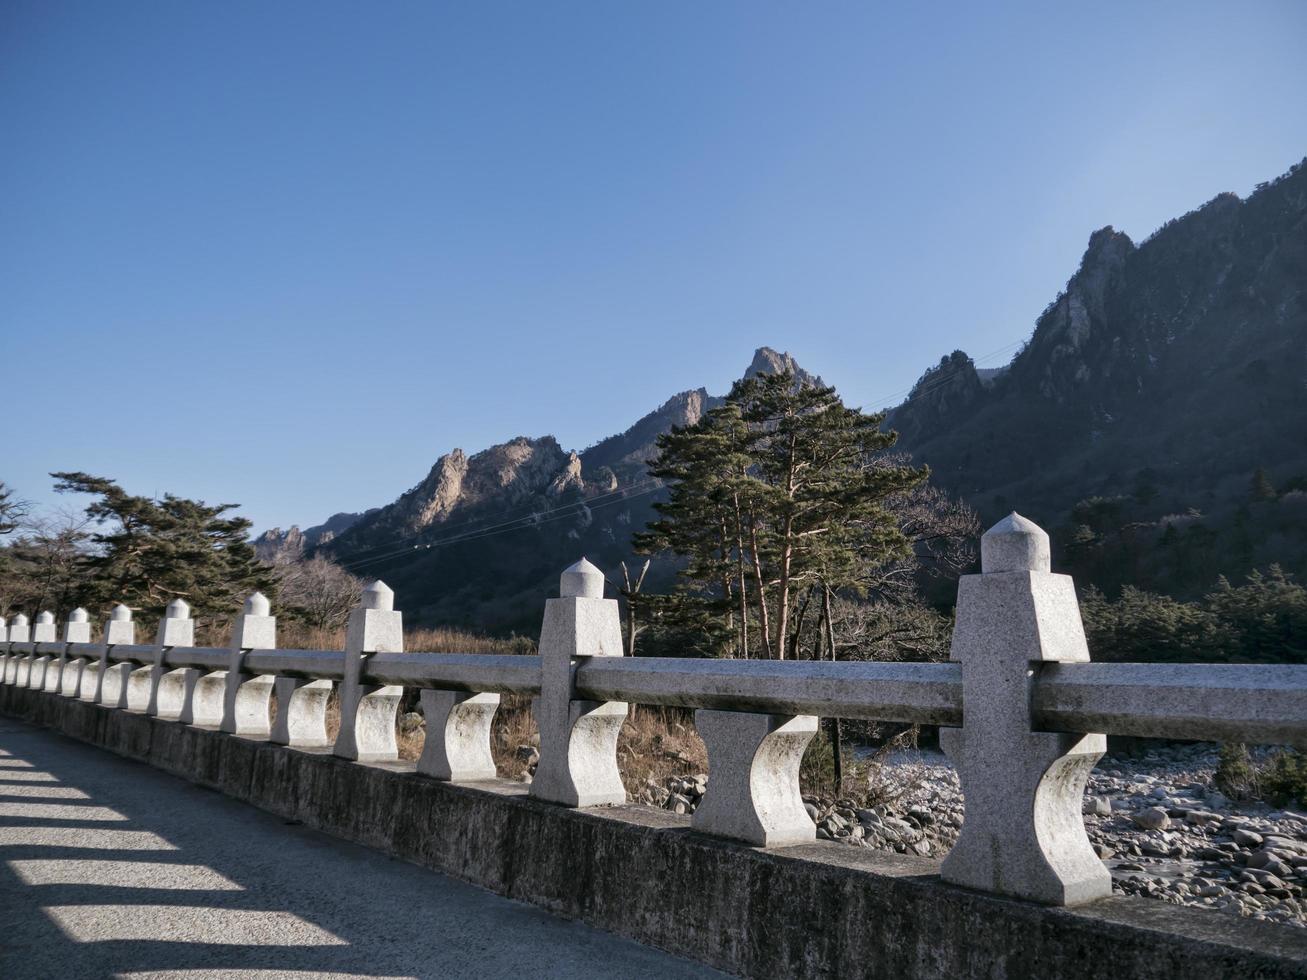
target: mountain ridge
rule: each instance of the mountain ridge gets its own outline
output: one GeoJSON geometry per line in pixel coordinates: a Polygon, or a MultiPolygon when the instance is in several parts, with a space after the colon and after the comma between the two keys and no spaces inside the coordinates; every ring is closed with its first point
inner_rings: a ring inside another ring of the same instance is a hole
{"type": "MultiPolygon", "coordinates": [[[[1037,319],[1030,339],[1004,367],[979,369],[963,351],[954,351],[924,373],[886,423],[900,432],[900,449],[932,467],[934,482],[975,506],[987,522],[1015,507],[1048,527],[1075,526],[1078,503],[1090,498],[1142,500],[1129,514],[1161,526],[1161,516],[1139,508],[1173,507],[1176,513],[1229,511],[1254,467],[1267,466],[1282,482],[1307,471],[1307,375],[1302,338],[1307,335],[1307,168],[1300,164],[1245,199],[1222,193],[1138,243],[1109,225],[1092,233],[1081,261],[1065,287],[1037,319]]],[[[609,570],[630,556],[629,536],[650,518],[661,487],[645,469],[660,433],[695,422],[723,399],[699,387],[678,393],[624,430],[579,451],[565,451],[552,436],[519,437],[469,456],[456,449],[438,459],[425,478],[390,504],[361,515],[335,515],[336,527],[303,531],[301,551],[321,550],[361,574],[385,576],[419,618],[501,629],[530,627],[560,568],[582,553],[609,570]]],[[[790,354],[762,346],[743,375],[787,370],[819,384],[790,354]]],[[[649,588],[670,585],[670,569],[655,570],[649,588]]]]}

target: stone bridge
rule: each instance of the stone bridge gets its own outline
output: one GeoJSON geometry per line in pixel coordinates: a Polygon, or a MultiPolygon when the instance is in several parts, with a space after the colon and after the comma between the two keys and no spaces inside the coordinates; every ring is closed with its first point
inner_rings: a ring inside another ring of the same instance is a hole
{"type": "Polygon", "coordinates": [[[224,649],[196,647],[186,604],[173,602],[152,644],[137,644],[130,610],[117,606],[94,644],[87,614],[75,611],[58,637],[53,616],[14,617],[1,644],[0,847],[5,855],[0,975],[443,976],[689,975],[712,968],[753,977],[1307,977],[1307,939],[1300,930],[1114,894],[1080,820],[1085,781],[1109,734],[1307,744],[1307,666],[1091,664],[1071,580],[1050,571],[1047,535],[1015,514],[982,538],[982,573],[962,578],[949,664],[665,660],[623,657],[616,602],[603,598],[603,576],[584,560],[562,574],[559,598],[547,601],[538,657],[404,652],[401,616],[387,587],[375,582],[350,618],[345,651],[277,650],[275,620],[263,596],[250,597],[224,649]],[[967,808],[960,839],[943,862],[819,843],[798,793],[798,761],[821,716],[941,725],[941,742],[959,768],[967,808]],[[630,702],[691,707],[709,754],[710,787],[691,818],[627,804],[617,767],[616,740],[630,702]],[[489,726],[502,693],[530,694],[541,738],[538,774],[529,786],[495,779],[489,726]],[[394,720],[405,688],[420,690],[428,741],[417,765],[398,762],[394,720]],[[41,726],[181,777],[192,785],[30,727],[41,726]],[[327,699],[339,691],[340,734],[327,740],[327,699]]]}

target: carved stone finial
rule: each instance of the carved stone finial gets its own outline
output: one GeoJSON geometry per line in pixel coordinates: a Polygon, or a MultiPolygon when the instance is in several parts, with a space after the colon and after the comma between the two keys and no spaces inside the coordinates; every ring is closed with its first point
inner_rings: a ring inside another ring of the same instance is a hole
{"type": "Polygon", "coordinates": [[[113,608],[110,615],[111,621],[120,622],[128,622],[132,620],[132,611],[124,604],[120,603],[113,608]]]}
{"type": "Polygon", "coordinates": [[[53,613],[48,611],[42,611],[37,614],[36,623],[39,625],[53,625],[55,622],[55,618],[53,613]]]}
{"type": "Polygon", "coordinates": [[[260,592],[256,591],[247,598],[244,604],[244,613],[248,615],[265,616],[270,615],[270,601],[260,592]]]}
{"type": "Polygon", "coordinates": [[[69,622],[76,623],[84,623],[89,622],[89,612],[84,608],[80,607],[72,611],[69,617],[69,622]]]}
{"type": "Polygon", "coordinates": [[[392,611],[394,607],[394,592],[382,581],[378,579],[365,589],[362,596],[361,608],[385,611],[392,611]]]}
{"type": "Polygon", "coordinates": [[[168,604],[166,611],[166,618],[171,619],[188,619],[190,615],[190,605],[180,598],[176,598],[168,604]]]}
{"type": "Polygon", "coordinates": [[[1021,571],[1049,572],[1051,568],[1049,535],[1033,522],[1014,512],[988,530],[981,538],[982,572],[986,574],[1021,571]]]}
{"type": "Polygon", "coordinates": [[[574,597],[595,598],[603,598],[605,580],[601,570],[584,557],[563,571],[560,580],[560,595],[564,598],[574,597]]]}

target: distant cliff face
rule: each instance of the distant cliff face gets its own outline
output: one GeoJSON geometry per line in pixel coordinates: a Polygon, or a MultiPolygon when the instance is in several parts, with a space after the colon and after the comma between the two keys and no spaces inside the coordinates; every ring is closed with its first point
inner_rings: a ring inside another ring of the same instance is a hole
{"type": "MultiPolygon", "coordinates": [[[[660,482],[649,477],[646,464],[656,453],[656,438],[673,427],[691,425],[723,400],[701,388],[679,393],[630,427],[578,453],[563,450],[552,436],[514,439],[469,457],[459,448],[439,458],[422,481],[390,504],[359,517],[351,526],[312,544],[298,541],[298,532],[268,532],[258,543],[262,555],[274,547],[301,552],[317,547],[359,574],[383,577],[402,594],[406,611],[425,619],[493,628],[534,628],[542,600],[556,584],[557,571],[583,554],[609,568],[630,555],[629,538],[653,516],[652,504],[662,494],[660,482]]],[[[801,380],[820,381],[799,367],[791,355],[762,347],[756,353],[745,375],[788,370],[801,380]]]]}
{"type": "Polygon", "coordinates": [[[469,457],[459,448],[439,458],[424,479],[396,500],[355,523],[348,531],[329,543],[333,551],[343,554],[376,544],[399,543],[438,529],[453,517],[472,518],[485,511],[495,511],[558,497],[569,490],[584,491],[580,464],[575,453],[564,452],[551,435],[536,439],[519,437],[469,457]]]}
{"type": "Polygon", "coordinates": [[[312,526],[301,532],[298,526],[294,525],[284,532],[279,528],[272,528],[256,538],[254,544],[257,556],[263,561],[294,560],[303,556],[307,551],[330,542],[337,535],[344,532],[373,511],[362,513],[336,513],[321,525],[312,526]]]}
{"type": "Polygon", "coordinates": [[[943,487],[966,497],[990,518],[1013,506],[1048,522],[1061,518],[1078,499],[1127,489],[1143,477],[1158,489],[1221,495],[1221,481],[1241,482],[1258,466],[1278,467],[1286,475],[1307,465],[1307,359],[1307,167],[1298,168],[1244,200],[1227,193],[1168,225],[1140,245],[1110,227],[1092,234],[1079,269],[1037,322],[1031,341],[1003,373],[983,380],[965,354],[956,352],[924,375],[906,402],[891,413],[889,423],[901,432],[900,446],[931,466],[943,487]]]}
{"type": "Polygon", "coordinates": [[[701,388],[676,394],[656,410],[645,416],[624,432],[605,439],[581,453],[580,460],[586,474],[598,474],[607,489],[614,489],[623,482],[636,482],[646,478],[646,462],[655,454],[655,440],[659,434],[669,431],[674,426],[680,427],[694,424],[712,407],[721,402],[701,388]]]}

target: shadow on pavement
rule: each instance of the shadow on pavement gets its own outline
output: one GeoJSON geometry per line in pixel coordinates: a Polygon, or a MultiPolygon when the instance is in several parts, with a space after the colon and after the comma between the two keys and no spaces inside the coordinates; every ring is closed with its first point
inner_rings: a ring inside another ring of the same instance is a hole
{"type": "Polygon", "coordinates": [[[480,889],[297,826],[145,766],[40,729],[0,718],[0,975],[8,980],[53,977],[535,977],[608,976],[660,978],[721,976],[703,967],[493,895],[480,889]]]}

